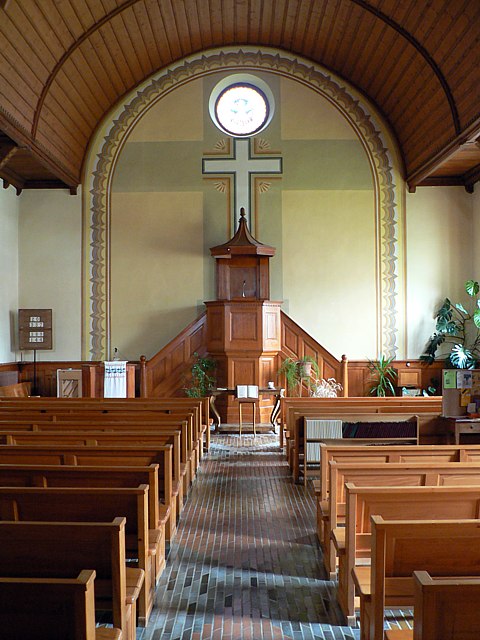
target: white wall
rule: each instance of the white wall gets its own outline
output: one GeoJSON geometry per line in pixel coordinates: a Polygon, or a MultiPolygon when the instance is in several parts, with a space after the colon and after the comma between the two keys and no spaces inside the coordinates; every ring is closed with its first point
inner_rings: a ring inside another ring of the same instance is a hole
{"type": "MultiPolygon", "coordinates": [[[[464,290],[464,284],[467,279],[480,279],[479,259],[474,257],[474,248],[479,245],[475,240],[473,229],[477,228],[477,239],[480,239],[480,227],[474,224],[474,198],[461,187],[419,187],[415,194],[407,194],[406,208],[407,268],[407,358],[419,358],[429,337],[435,329],[434,315],[444,298],[448,297],[453,301],[466,303],[468,298],[464,290]]],[[[477,217],[480,212],[477,196],[477,217]]]]}
{"type": "Polygon", "coordinates": [[[15,360],[15,322],[18,306],[18,234],[19,204],[20,200],[12,186],[7,189],[0,189],[0,317],[0,362],[10,362],[15,360]]]}
{"type": "MultiPolygon", "coordinates": [[[[19,289],[18,300],[20,308],[53,308],[53,350],[39,352],[38,360],[81,360],[81,354],[81,195],[71,196],[67,190],[33,191],[23,191],[21,198],[19,226],[19,289]]],[[[22,355],[28,360],[32,354],[28,352],[22,355]]]]}

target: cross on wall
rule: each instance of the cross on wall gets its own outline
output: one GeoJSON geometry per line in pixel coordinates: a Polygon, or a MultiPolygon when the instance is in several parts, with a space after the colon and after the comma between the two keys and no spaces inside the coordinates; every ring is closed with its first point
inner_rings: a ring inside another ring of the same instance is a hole
{"type": "Polygon", "coordinates": [[[261,158],[251,155],[250,139],[243,139],[233,138],[233,157],[227,158],[210,158],[202,160],[202,174],[227,174],[233,176],[234,207],[234,217],[242,206],[245,210],[248,226],[252,229],[251,202],[251,177],[255,174],[282,174],[282,158],[277,157],[261,158]]]}

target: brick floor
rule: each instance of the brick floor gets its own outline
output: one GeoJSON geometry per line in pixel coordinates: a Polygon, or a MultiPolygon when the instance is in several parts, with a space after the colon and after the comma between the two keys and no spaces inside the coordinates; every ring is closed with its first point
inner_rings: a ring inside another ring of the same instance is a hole
{"type": "Polygon", "coordinates": [[[315,532],[315,502],[303,487],[292,483],[287,463],[278,446],[278,438],[273,435],[244,436],[220,434],[212,437],[211,451],[204,459],[184,509],[163,576],[157,589],[156,604],[148,627],[137,635],[138,640],[266,640],[332,640],[359,639],[359,630],[342,626],[342,616],[335,597],[336,584],[326,580],[315,532]]]}

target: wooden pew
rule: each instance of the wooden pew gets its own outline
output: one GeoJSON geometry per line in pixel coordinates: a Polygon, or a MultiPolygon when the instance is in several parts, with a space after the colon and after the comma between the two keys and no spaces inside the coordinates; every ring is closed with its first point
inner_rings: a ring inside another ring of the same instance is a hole
{"type": "MultiPolygon", "coordinates": [[[[118,399],[92,398],[16,398],[0,399],[0,417],[8,414],[15,413],[38,411],[52,416],[64,413],[77,413],[81,411],[99,412],[107,414],[116,414],[120,411],[124,413],[140,413],[146,416],[150,413],[156,414],[165,413],[169,414],[187,412],[193,413],[195,417],[195,433],[198,441],[205,435],[207,451],[210,443],[209,416],[209,405],[208,398],[175,398],[164,398],[146,399],[140,398],[118,399]]],[[[199,450],[199,458],[203,452],[199,450]]]]}
{"type": "Polygon", "coordinates": [[[371,463],[404,463],[427,462],[443,463],[450,462],[480,462],[480,445],[422,445],[401,447],[397,445],[393,446],[384,445],[378,446],[343,446],[335,444],[322,444],[320,446],[320,467],[321,475],[319,484],[314,485],[319,492],[321,500],[326,500],[329,492],[329,463],[331,459],[340,462],[351,462],[356,464],[371,463]]]}
{"type": "MultiPolygon", "coordinates": [[[[378,430],[381,431],[384,423],[388,422],[387,430],[391,423],[407,424],[410,434],[406,436],[393,437],[389,435],[363,438],[345,438],[334,440],[322,439],[328,443],[344,446],[354,446],[382,444],[399,445],[418,445],[418,417],[404,414],[391,414],[387,418],[382,414],[360,414],[322,416],[322,418],[338,420],[349,423],[358,423],[379,424],[378,430]]],[[[290,450],[293,477],[295,482],[299,481],[301,474],[304,478],[304,484],[307,484],[307,458],[306,452],[307,447],[306,429],[303,416],[300,424],[295,427],[294,440],[290,450]]],[[[314,449],[318,467],[320,463],[320,455],[319,446],[322,442],[321,438],[311,442],[310,447],[314,449]]],[[[320,475],[318,470],[316,475],[320,475]]]]}
{"type": "Polygon", "coordinates": [[[165,517],[166,508],[164,504],[160,505],[158,494],[158,464],[152,464],[146,467],[114,467],[50,465],[16,465],[0,464],[0,487],[53,487],[120,488],[137,487],[141,485],[147,485],[149,489],[148,494],[148,529],[160,531],[160,537],[157,541],[157,549],[155,557],[157,579],[165,567],[165,517]]]}
{"type": "Polygon", "coordinates": [[[0,431],[21,430],[87,430],[124,431],[133,432],[140,431],[167,432],[173,428],[180,430],[180,451],[174,449],[174,469],[180,468],[180,472],[175,471],[176,481],[181,479],[183,483],[179,488],[179,503],[183,506],[183,496],[186,495],[196,473],[196,453],[197,445],[194,439],[193,414],[169,414],[149,413],[138,416],[136,412],[109,414],[97,412],[92,413],[84,411],[79,413],[47,414],[22,414],[19,418],[16,413],[8,418],[0,418],[0,431]]]}
{"type": "Polygon", "coordinates": [[[427,571],[415,571],[413,575],[414,583],[414,629],[394,629],[385,631],[385,640],[475,640],[479,637],[480,619],[480,579],[474,578],[432,578],[427,571]]]}
{"type": "Polygon", "coordinates": [[[160,534],[158,530],[148,530],[148,485],[141,485],[136,488],[78,488],[0,487],[0,519],[12,521],[53,522],[102,522],[111,521],[118,516],[126,517],[125,535],[126,555],[127,559],[136,561],[138,567],[143,570],[145,577],[138,601],[138,620],[140,626],[145,627],[152,611],[156,579],[155,568],[155,547],[160,534]],[[154,548],[150,551],[150,540],[154,548]]]}
{"type": "Polygon", "coordinates": [[[48,423],[45,427],[35,431],[25,430],[20,431],[16,430],[17,425],[13,425],[12,429],[8,429],[4,426],[0,426],[0,444],[44,445],[49,443],[56,444],[66,444],[78,446],[136,446],[140,445],[157,446],[172,445],[172,461],[173,467],[172,494],[176,500],[176,516],[180,515],[184,501],[184,488],[181,458],[181,431],[174,428],[163,428],[159,430],[155,428],[150,431],[142,431],[132,430],[114,425],[107,427],[103,430],[97,431],[94,425],[82,424],[82,428],[72,427],[67,423],[65,427],[54,423],[48,423]]]}
{"type": "Polygon", "coordinates": [[[167,540],[173,539],[176,529],[175,501],[172,491],[172,445],[150,447],[145,445],[141,446],[110,447],[106,446],[80,447],[65,445],[52,445],[0,445],[0,464],[21,464],[100,466],[110,467],[139,466],[143,467],[153,464],[158,464],[158,494],[159,500],[163,500],[166,507],[164,515],[165,519],[165,531],[167,540]]]}
{"type": "Polygon", "coordinates": [[[387,487],[392,486],[447,486],[464,485],[471,486],[480,485],[480,463],[390,463],[386,464],[350,463],[345,463],[330,461],[329,466],[329,484],[331,488],[327,501],[317,501],[317,531],[323,551],[324,565],[331,579],[335,579],[336,559],[335,549],[330,539],[331,530],[336,528],[345,521],[346,505],[346,495],[345,484],[349,482],[357,486],[387,487]]]}
{"type": "Polygon", "coordinates": [[[29,397],[31,390],[31,382],[21,382],[8,385],[0,386],[0,397],[5,397],[9,398],[14,397],[29,397]]]}
{"type": "Polygon", "coordinates": [[[36,577],[41,578],[56,578],[75,577],[86,567],[95,570],[95,601],[97,610],[111,610],[113,625],[122,631],[122,640],[135,640],[136,628],[136,602],[144,579],[143,572],[139,569],[126,568],[125,560],[125,518],[116,518],[112,523],[41,523],[0,521],[0,561],[3,577],[20,578],[36,577]]]}
{"type": "Polygon", "coordinates": [[[427,413],[438,416],[442,413],[442,400],[441,396],[431,397],[405,397],[399,396],[382,398],[376,397],[349,397],[327,398],[297,397],[285,397],[281,399],[281,439],[280,443],[283,447],[283,429],[292,433],[294,429],[293,413],[296,412],[296,421],[306,415],[313,417],[321,417],[335,413],[339,415],[343,414],[376,413],[404,413],[412,415],[427,413]]]}
{"type": "Polygon", "coordinates": [[[437,577],[480,577],[480,519],[448,521],[439,520],[407,521],[386,521],[376,514],[372,518],[372,557],[371,566],[355,567],[353,572],[356,590],[360,598],[360,618],[361,640],[384,640],[384,607],[411,607],[414,603],[414,586],[412,574],[417,570],[424,570],[437,577]]]}
{"type": "Polygon", "coordinates": [[[345,528],[332,529],[332,537],[339,556],[338,589],[338,600],[349,624],[355,624],[354,589],[352,571],[356,565],[371,557],[371,530],[370,515],[379,515],[385,520],[423,520],[427,514],[434,520],[459,520],[474,519],[480,517],[480,487],[359,487],[347,482],[346,488],[347,500],[345,528]]]}
{"type": "Polygon", "coordinates": [[[119,629],[102,627],[96,628],[95,615],[95,593],[94,588],[95,570],[83,570],[74,578],[0,578],[0,627],[2,636],[11,640],[63,640],[67,638],[74,640],[120,640],[121,634],[119,629]]]}

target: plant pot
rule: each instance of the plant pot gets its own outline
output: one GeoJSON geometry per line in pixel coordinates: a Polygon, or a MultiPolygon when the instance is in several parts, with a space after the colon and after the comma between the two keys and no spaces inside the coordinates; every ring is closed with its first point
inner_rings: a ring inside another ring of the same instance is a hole
{"type": "Polygon", "coordinates": [[[310,378],[311,374],[312,367],[312,363],[310,362],[306,362],[300,361],[298,364],[299,377],[302,379],[306,378],[310,378]]]}

